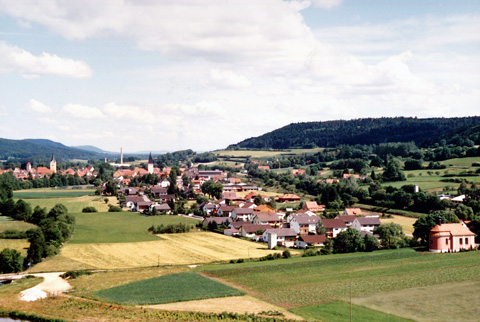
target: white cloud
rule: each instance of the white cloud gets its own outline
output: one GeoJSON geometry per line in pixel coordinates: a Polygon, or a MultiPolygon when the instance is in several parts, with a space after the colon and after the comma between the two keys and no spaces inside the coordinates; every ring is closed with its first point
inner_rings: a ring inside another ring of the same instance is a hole
{"type": "Polygon", "coordinates": [[[102,112],[102,111],[95,107],[85,106],[87,105],[71,104],[65,104],[67,105],[63,106],[63,110],[68,113],[77,118],[89,119],[93,119],[104,118],[105,116],[102,112]]]}
{"type": "Polygon", "coordinates": [[[246,77],[237,74],[230,70],[210,69],[210,76],[213,84],[217,86],[223,87],[238,88],[243,88],[248,87],[252,84],[246,77]]]}
{"type": "Polygon", "coordinates": [[[0,116],[6,116],[8,115],[8,111],[7,110],[4,106],[0,105],[0,116]]]}
{"type": "Polygon", "coordinates": [[[117,119],[121,119],[127,122],[134,120],[134,121],[142,123],[152,123],[156,122],[156,116],[147,107],[143,107],[130,105],[119,105],[114,102],[111,102],[104,105],[102,109],[111,117],[117,119]]]}
{"type": "Polygon", "coordinates": [[[28,102],[28,107],[32,110],[39,113],[51,113],[52,111],[52,109],[48,106],[34,99],[30,99],[29,104],[28,102]]]}
{"type": "Polygon", "coordinates": [[[0,73],[19,72],[26,78],[35,78],[44,75],[53,75],[65,77],[81,78],[90,77],[92,73],[90,68],[86,63],[66,58],[62,58],[52,54],[46,53],[36,56],[27,51],[15,46],[12,46],[4,42],[0,41],[0,73]]]}
{"type": "Polygon", "coordinates": [[[342,4],[342,0],[312,0],[313,5],[316,7],[324,8],[328,9],[339,6],[342,4]]]}

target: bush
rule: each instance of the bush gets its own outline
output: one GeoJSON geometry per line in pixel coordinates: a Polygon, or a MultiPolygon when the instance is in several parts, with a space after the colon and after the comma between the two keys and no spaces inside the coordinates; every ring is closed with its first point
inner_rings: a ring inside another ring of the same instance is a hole
{"type": "Polygon", "coordinates": [[[108,208],[109,206],[108,212],[122,212],[122,209],[121,208],[117,206],[109,205],[108,208]]]}
{"type": "Polygon", "coordinates": [[[287,249],[282,253],[282,257],[285,258],[290,258],[291,256],[291,251],[290,253],[289,249],[287,249]]]}
{"type": "Polygon", "coordinates": [[[60,276],[65,279],[70,279],[68,278],[74,279],[80,276],[85,275],[91,275],[92,273],[92,272],[81,270],[77,270],[79,271],[68,271],[60,276]]]}
{"type": "Polygon", "coordinates": [[[0,233],[0,239],[26,239],[27,237],[27,236],[26,232],[22,231],[15,230],[11,229],[13,230],[5,230],[4,232],[0,233]]]}
{"type": "Polygon", "coordinates": [[[82,210],[83,213],[90,213],[97,212],[97,209],[96,208],[92,206],[87,206],[89,207],[84,207],[82,210]]]}

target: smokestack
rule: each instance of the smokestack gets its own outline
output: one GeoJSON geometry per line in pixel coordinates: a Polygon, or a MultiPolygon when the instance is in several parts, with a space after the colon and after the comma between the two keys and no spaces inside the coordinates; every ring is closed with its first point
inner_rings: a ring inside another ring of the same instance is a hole
{"type": "Polygon", "coordinates": [[[123,149],[121,146],[120,157],[120,164],[123,164],[123,149]]]}

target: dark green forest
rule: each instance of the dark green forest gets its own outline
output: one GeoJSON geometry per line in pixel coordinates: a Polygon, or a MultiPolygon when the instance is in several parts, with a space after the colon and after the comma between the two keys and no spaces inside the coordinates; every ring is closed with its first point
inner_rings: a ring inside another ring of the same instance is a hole
{"type": "Polygon", "coordinates": [[[442,140],[457,145],[471,145],[480,143],[480,117],[446,118],[428,118],[424,119],[403,117],[387,118],[369,118],[350,120],[343,120],[319,122],[310,122],[294,123],[255,138],[250,138],[235,144],[230,145],[227,149],[277,149],[300,148],[329,147],[335,147],[339,145],[366,145],[396,142],[413,142],[420,147],[429,147],[442,140]]]}

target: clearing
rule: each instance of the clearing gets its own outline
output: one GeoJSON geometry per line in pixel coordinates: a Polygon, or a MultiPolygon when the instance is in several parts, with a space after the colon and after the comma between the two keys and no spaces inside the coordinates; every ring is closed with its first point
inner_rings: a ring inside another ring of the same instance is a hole
{"type": "Polygon", "coordinates": [[[383,224],[384,223],[393,223],[391,222],[398,224],[403,227],[403,232],[407,235],[412,236],[414,229],[413,225],[417,220],[417,218],[414,218],[397,215],[393,215],[393,218],[380,218],[380,222],[383,224]]]}

